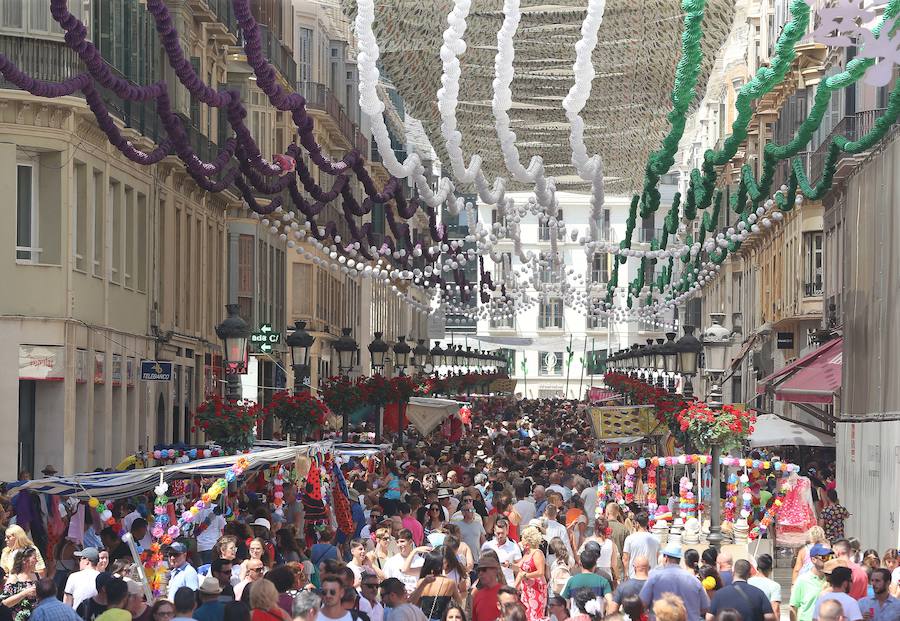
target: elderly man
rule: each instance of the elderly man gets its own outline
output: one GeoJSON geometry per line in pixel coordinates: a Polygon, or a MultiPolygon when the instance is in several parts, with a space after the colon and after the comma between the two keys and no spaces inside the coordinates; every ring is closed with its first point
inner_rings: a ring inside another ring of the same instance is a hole
{"type": "Polygon", "coordinates": [[[321,605],[321,597],[313,591],[305,589],[298,592],[293,601],[293,616],[295,621],[316,621],[321,605]]]}
{"type": "Polygon", "coordinates": [[[35,585],[35,590],[37,599],[37,603],[31,613],[30,618],[36,621],[80,621],[80,617],[75,612],[72,607],[61,602],[56,597],[57,589],[55,584],[51,578],[40,578],[35,585]]]}

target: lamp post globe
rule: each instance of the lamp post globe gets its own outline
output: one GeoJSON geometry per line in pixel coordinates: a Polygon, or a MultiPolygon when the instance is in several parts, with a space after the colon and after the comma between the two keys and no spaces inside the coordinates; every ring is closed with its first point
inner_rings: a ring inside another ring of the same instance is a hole
{"type": "Polygon", "coordinates": [[[225,398],[231,400],[239,400],[241,395],[240,374],[246,371],[246,367],[248,356],[248,346],[251,330],[249,324],[239,315],[239,306],[235,304],[226,304],[227,317],[215,328],[217,336],[223,341],[225,373],[226,379],[225,398]]]}
{"type": "Polygon", "coordinates": [[[409,355],[412,349],[406,341],[406,336],[399,336],[397,343],[394,344],[393,349],[395,356],[395,368],[399,376],[400,375],[405,375],[408,362],[409,355]]]}
{"type": "Polygon", "coordinates": [[[425,339],[417,339],[417,343],[412,352],[416,363],[413,365],[418,373],[424,372],[426,367],[430,364],[429,358],[430,356],[430,352],[426,344],[425,339]]]}
{"type": "Polygon", "coordinates": [[[356,341],[352,338],[352,328],[342,328],[342,333],[338,340],[334,343],[333,348],[338,353],[339,365],[339,374],[344,375],[348,375],[353,367],[353,357],[358,348],[356,341]]]}
{"type": "Polygon", "coordinates": [[[373,373],[383,373],[386,354],[390,346],[382,338],[383,333],[379,331],[373,332],[374,340],[368,345],[371,361],[371,365],[373,373]]]}
{"type": "Polygon", "coordinates": [[[305,330],[306,325],[306,321],[296,321],[293,332],[286,338],[285,342],[290,349],[292,361],[292,367],[294,374],[294,392],[297,393],[309,390],[309,382],[310,374],[309,357],[310,349],[316,339],[305,330]]]}
{"type": "Polygon", "coordinates": [[[693,397],[693,388],[691,378],[695,376],[698,370],[699,356],[702,350],[702,344],[694,335],[695,326],[689,325],[684,325],[683,329],[685,333],[677,342],[677,349],[678,371],[685,377],[684,390],[683,390],[685,397],[689,398],[693,397]]]}

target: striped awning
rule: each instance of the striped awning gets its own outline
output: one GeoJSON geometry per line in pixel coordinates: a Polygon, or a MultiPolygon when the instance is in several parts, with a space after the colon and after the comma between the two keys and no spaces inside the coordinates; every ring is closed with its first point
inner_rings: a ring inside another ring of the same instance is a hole
{"type": "MultiPolygon", "coordinates": [[[[45,494],[75,497],[81,499],[97,498],[101,500],[122,498],[152,491],[160,482],[195,477],[222,477],[237,460],[236,456],[230,455],[148,468],[116,472],[92,472],[13,483],[8,486],[9,495],[14,495],[23,490],[45,494]]],[[[244,455],[250,464],[246,471],[250,472],[279,463],[287,463],[299,456],[310,456],[331,451],[344,456],[362,456],[374,454],[389,449],[390,445],[338,443],[329,440],[301,445],[256,449],[244,455]]]]}

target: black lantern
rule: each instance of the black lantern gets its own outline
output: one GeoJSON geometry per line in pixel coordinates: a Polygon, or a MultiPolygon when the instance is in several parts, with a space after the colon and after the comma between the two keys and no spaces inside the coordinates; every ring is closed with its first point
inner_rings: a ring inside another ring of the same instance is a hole
{"type": "Polygon", "coordinates": [[[685,378],[683,392],[684,395],[689,398],[693,397],[693,388],[691,378],[697,374],[699,357],[702,350],[702,344],[693,334],[695,327],[690,325],[684,325],[683,329],[685,333],[678,341],[676,345],[677,349],[678,370],[685,378]]]}
{"type": "Polygon", "coordinates": [[[429,364],[428,360],[430,355],[429,349],[425,342],[425,339],[417,339],[417,343],[413,350],[414,359],[415,361],[413,366],[416,368],[417,372],[423,372],[429,364]]]}
{"type": "Polygon", "coordinates": [[[305,390],[309,390],[309,382],[310,374],[309,357],[310,349],[316,339],[305,330],[306,325],[306,321],[296,321],[294,331],[287,337],[285,342],[291,350],[292,366],[294,373],[294,392],[298,393],[305,390]]]}
{"type": "Polygon", "coordinates": [[[442,366],[446,366],[446,354],[445,350],[440,347],[440,342],[436,342],[434,346],[430,351],[431,363],[434,367],[442,366]]]}
{"type": "Polygon", "coordinates": [[[349,374],[353,367],[353,357],[358,348],[356,341],[352,337],[352,329],[347,327],[343,328],[341,337],[334,343],[333,348],[338,353],[339,365],[339,374],[344,375],[349,374]]]}
{"type": "Polygon", "coordinates": [[[225,395],[226,399],[235,400],[240,399],[241,389],[239,375],[246,372],[248,353],[248,343],[251,331],[249,326],[239,313],[239,306],[235,304],[227,304],[226,308],[228,315],[226,319],[216,327],[216,334],[223,342],[226,379],[226,386],[225,395]]]}
{"type": "Polygon", "coordinates": [[[399,375],[405,375],[408,362],[408,358],[412,348],[406,342],[406,336],[399,336],[397,342],[393,347],[393,351],[395,355],[395,367],[399,375]]]}
{"type": "Polygon", "coordinates": [[[376,373],[383,373],[386,354],[389,348],[388,344],[382,339],[383,332],[377,331],[373,333],[375,339],[369,344],[368,349],[370,353],[372,371],[376,373]]]}
{"type": "Polygon", "coordinates": [[[667,373],[671,373],[675,370],[677,354],[677,345],[674,339],[677,334],[673,332],[668,332],[666,335],[667,340],[660,348],[660,353],[663,359],[663,370],[667,373]]]}

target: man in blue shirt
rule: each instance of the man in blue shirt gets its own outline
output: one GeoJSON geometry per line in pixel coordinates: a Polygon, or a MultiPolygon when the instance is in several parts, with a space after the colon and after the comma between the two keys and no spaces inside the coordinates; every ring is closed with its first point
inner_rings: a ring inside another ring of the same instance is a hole
{"type": "Polygon", "coordinates": [[[192,616],[196,621],[220,621],[224,615],[224,608],[225,604],[218,599],[223,590],[217,578],[211,576],[207,576],[200,585],[198,591],[201,605],[195,609],[192,616]]]}
{"type": "Polygon", "coordinates": [[[188,587],[195,592],[199,587],[199,581],[197,572],[187,561],[187,548],[182,542],[174,542],[169,546],[168,553],[169,567],[171,572],[168,584],[168,589],[169,599],[173,601],[174,596],[179,587],[188,587]]]}
{"type": "Polygon", "coordinates": [[[859,606],[864,619],[868,621],[897,621],[900,617],[900,600],[890,595],[889,590],[891,582],[891,572],[884,568],[876,568],[872,573],[870,580],[874,595],[873,597],[865,597],[859,600],[859,606]]]}
{"type": "Polygon", "coordinates": [[[653,602],[660,598],[663,593],[673,593],[682,599],[687,612],[687,621],[701,621],[709,608],[709,598],[699,580],[691,573],[681,568],[680,563],[683,554],[679,544],[669,544],[663,550],[664,563],[651,571],[646,582],[640,592],[640,597],[646,609],[650,610],[653,602]]]}
{"type": "Polygon", "coordinates": [[[53,580],[49,578],[40,578],[36,584],[36,597],[38,601],[35,607],[31,613],[31,617],[37,621],[82,621],[72,607],[58,600],[56,596],[57,592],[57,587],[53,580]]]}

